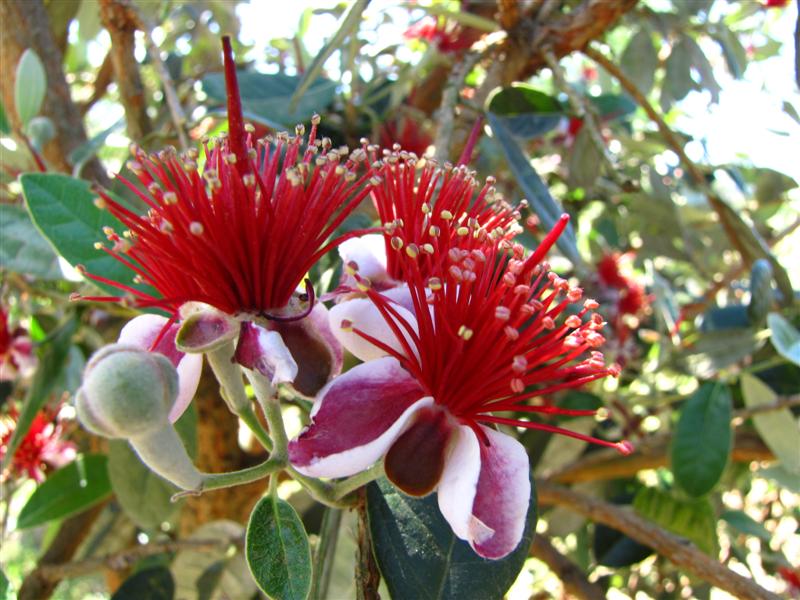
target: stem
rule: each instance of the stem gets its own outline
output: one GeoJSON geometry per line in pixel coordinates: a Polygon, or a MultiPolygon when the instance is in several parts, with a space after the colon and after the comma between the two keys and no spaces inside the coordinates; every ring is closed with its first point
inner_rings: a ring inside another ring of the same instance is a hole
{"type": "Polygon", "coordinates": [[[370,468],[357,474],[333,484],[333,497],[338,500],[343,498],[352,492],[373,481],[383,475],[384,471],[384,465],[382,460],[370,468]]]}
{"type": "Polygon", "coordinates": [[[363,489],[359,494],[359,502],[357,508],[358,523],[357,528],[357,543],[355,576],[356,582],[356,599],[361,600],[375,600],[379,598],[378,589],[380,584],[381,576],[373,554],[366,507],[366,495],[363,489]]]}
{"type": "Polygon", "coordinates": [[[320,532],[320,540],[314,555],[314,564],[310,596],[311,600],[323,600],[327,596],[341,521],[343,511],[339,509],[329,507],[325,509],[320,532]]]}
{"type": "Polygon", "coordinates": [[[259,420],[256,414],[251,407],[248,407],[237,415],[242,421],[251,431],[256,438],[267,451],[272,451],[273,447],[273,442],[259,420]]]}
{"type": "Polygon", "coordinates": [[[274,453],[284,457],[288,456],[287,448],[288,440],[285,430],[280,403],[276,391],[271,382],[259,373],[248,369],[244,369],[245,373],[253,388],[256,398],[261,406],[267,421],[272,439],[274,443],[274,453]]]}
{"type": "Polygon", "coordinates": [[[277,472],[285,467],[286,461],[280,457],[271,457],[268,460],[260,464],[237,471],[215,474],[203,473],[199,489],[180,492],[172,496],[173,501],[185,496],[198,495],[208,491],[251,483],[262,479],[266,476],[277,472]]]}

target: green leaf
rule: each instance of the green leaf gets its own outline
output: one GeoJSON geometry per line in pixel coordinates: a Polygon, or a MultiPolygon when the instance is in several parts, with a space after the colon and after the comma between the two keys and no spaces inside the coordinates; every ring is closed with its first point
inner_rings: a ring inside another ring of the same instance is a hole
{"type": "Polygon", "coordinates": [[[524,84],[514,84],[510,87],[499,89],[491,95],[487,103],[487,111],[502,117],[516,137],[523,139],[533,139],[541,136],[558,126],[565,117],[566,113],[561,103],[554,97],[539,91],[531,86],[524,84]]]}
{"type": "Polygon", "coordinates": [[[10,589],[10,584],[4,572],[0,569],[0,600],[5,600],[8,598],[10,589]]]}
{"type": "MultiPolygon", "coordinates": [[[[786,469],[792,472],[800,474],[800,429],[793,413],[787,408],[752,415],[752,419],[755,427],[763,441],[772,451],[786,469]]],[[[747,373],[743,373],[740,378],[742,394],[745,405],[750,408],[776,403],[778,395],[766,384],[758,378],[747,373]]]]}
{"type": "MultiPolygon", "coordinates": [[[[280,73],[266,74],[249,71],[239,71],[237,75],[239,84],[244,116],[270,127],[283,130],[293,128],[294,124],[307,121],[316,113],[322,114],[335,98],[336,82],[321,77],[313,82],[295,107],[290,109],[289,100],[300,84],[301,78],[280,73]]],[[[202,81],[203,89],[211,100],[224,104],[226,100],[226,93],[224,75],[219,72],[204,77],[202,81]]]]}
{"type": "Polygon", "coordinates": [[[94,136],[74,149],[70,154],[68,158],[73,167],[73,175],[79,175],[84,165],[102,149],[108,136],[124,124],[124,119],[120,119],[109,127],[94,136]]]}
{"type": "Polygon", "coordinates": [[[702,385],[683,406],[673,437],[671,451],[671,468],[677,483],[689,494],[696,497],[703,496],[711,490],[719,480],[728,461],[732,444],[731,409],[731,399],[729,389],[722,384],[709,382],[702,385]]]}
{"type": "Polygon", "coordinates": [[[735,79],[741,79],[747,66],[747,52],[736,34],[722,24],[717,32],[713,37],[721,47],[723,55],[729,70],[735,79]]]}
{"type": "Polygon", "coordinates": [[[725,521],[734,529],[742,533],[756,537],[766,542],[770,542],[772,538],[772,534],[760,523],[756,521],[744,512],[740,510],[729,510],[720,515],[720,519],[725,521]]]}
{"type": "Polygon", "coordinates": [[[586,97],[596,111],[601,120],[605,122],[617,120],[636,112],[637,105],[628,95],[612,94],[601,94],[596,96],[590,95],[586,97]]]}
{"type": "Polygon", "coordinates": [[[500,560],[486,560],[477,555],[468,543],[457,538],[447,522],[441,515],[435,494],[421,499],[409,497],[399,491],[384,478],[367,486],[367,508],[375,556],[392,598],[396,600],[438,600],[453,598],[501,598],[516,579],[527,557],[534,533],[537,518],[535,491],[532,495],[525,530],[520,544],[511,554],[500,560]]]}
{"type": "Polygon", "coordinates": [[[748,317],[751,323],[755,325],[761,324],[764,320],[773,302],[772,277],[772,268],[768,260],[762,258],[755,261],[751,269],[750,290],[751,298],[747,308],[748,317]]]}
{"type": "Polygon", "coordinates": [[[0,204],[0,267],[19,273],[30,275],[41,279],[56,280],[62,277],[56,255],[51,247],[35,227],[26,211],[21,207],[5,204],[0,204]]]}
{"type": "Polygon", "coordinates": [[[635,497],[633,504],[635,511],[644,517],[668,530],[693,542],[700,550],[713,557],[718,555],[718,543],[716,531],[717,520],[712,507],[708,499],[684,500],[676,498],[668,492],[653,488],[640,488],[635,497]]]}
{"type": "Polygon", "coordinates": [[[7,135],[11,134],[11,127],[7,117],[6,112],[4,106],[2,102],[0,102],[0,134],[7,135]]]}
{"type": "MultiPolygon", "coordinates": [[[[490,112],[488,116],[488,120],[494,134],[504,153],[510,168],[523,192],[528,200],[533,211],[539,218],[544,228],[548,230],[552,228],[564,212],[562,208],[551,195],[549,191],[529,161],[525,156],[504,119],[490,112]]],[[[577,248],[573,224],[569,224],[557,241],[558,247],[573,264],[583,264],[577,248]]]]}
{"type": "Polygon", "coordinates": [[[638,542],[618,531],[609,527],[599,524],[595,526],[593,548],[593,553],[598,564],[614,568],[626,567],[638,563],[654,553],[653,549],[638,542]]]}
{"type": "Polygon", "coordinates": [[[676,100],[681,100],[691,91],[697,87],[691,76],[691,68],[693,65],[691,47],[687,41],[685,36],[681,36],[677,43],[673,45],[672,50],[666,62],[666,74],[664,82],[664,87],[670,97],[676,100]]]}
{"type": "Polygon", "coordinates": [[[17,525],[21,529],[34,527],[56,519],[61,519],[77,513],[100,502],[112,493],[107,470],[107,456],[98,454],[79,455],[75,461],[51,474],[34,492],[20,512],[17,525]]]}
{"type": "Polygon", "coordinates": [[[701,379],[713,377],[723,369],[735,364],[754,353],[761,344],[761,340],[757,337],[755,329],[747,327],[733,327],[701,332],[682,358],[686,363],[686,367],[692,375],[701,379]]]}
{"type": "Polygon", "coordinates": [[[788,360],[799,366],[800,366],[800,332],[796,329],[783,317],[777,313],[770,313],[767,317],[767,323],[772,333],[771,338],[772,343],[778,353],[788,360]]]}
{"type": "Polygon", "coordinates": [[[168,568],[161,566],[156,566],[136,572],[122,583],[115,593],[111,596],[111,600],[172,600],[175,595],[175,583],[168,568]]]}
{"type": "Polygon", "coordinates": [[[296,108],[299,101],[323,72],[323,65],[332,54],[343,47],[346,39],[357,33],[363,12],[370,0],[355,0],[350,7],[336,32],[318,52],[312,63],[308,68],[289,101],[289,110],[296,108]]]}
{"type": "Polygon", "coordinates": [[[653,86],[656,72],[659,65],[658,56],[649,31],[645,30],[640,30],[632,37],[621,56],[620,63],[622,70],[643,94],[648,95],[653,86]]]}
{"type": "Polygon", "coordinates": [[[569,154],[568,167],[568,186],[572,189],[578,188],[587,189],[592,188],[600,175],[602,170],[602,154],[593,141],[588,127],[582,127],[578,133],[569,154]]]}
{"type": "Polygon", "coordinates": [[[69,355],[72,337],[77,328],[77,322],[74,318],[70,318],[52,333],[50,337],[41,344],[37,351],[39,364],[25,398],[16,427],[7,447],[0,471],[4,471],[19,445],[27,433],[36,415],[48,399],[52,392],[57,391],[56,384],[69,355]]]}
{"type": "Polygon", "coordinates": [[[258,586],[271,598],[278,600],[301,600],[306,598],[309,592],[311,583],[311,554],[307,535],[300,519],[292,506],[286,502],[277,498],[265,497],[257,503],[251,514],[246,532],[245,553],[249,568],[258,586]]]}
{"type": "Polygon", "coordinates": [[[29,48],[25,50],[20,58],[16,71],[14,93],[16,111],[23,129],[31,119],[39,113],[44,99],[47,87],[47,79],[44,66],[35,51],[29,48]]]}
{"type": "MultiPolygon", "coordinates": [[[[141,289],[147,288],[133,285],[132,281],[134,274],[130,269],[108,254],[93,247],[96,242],[105,240],[102,227],[109,226],[121,233],[125,228],[109,211],[101,210],[94,205],[96,195],[92,193],[88,182],[59,174],[29,174],[22,175],[20,179],[28,210],[35,224],[61,256],[74,266],[84,265],[89,273],[141,289]]],[[[117,296],[120,290],[112,286],[96,284],[117,296]]]]}

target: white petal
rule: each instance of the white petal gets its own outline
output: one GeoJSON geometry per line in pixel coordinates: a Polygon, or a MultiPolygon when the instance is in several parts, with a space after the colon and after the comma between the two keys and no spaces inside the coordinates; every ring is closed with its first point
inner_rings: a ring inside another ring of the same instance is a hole
{"type": "Polygon", "coordinates": [[[179,382],[178,394],[175,402],[168,416],[170,422],[173,423],[178,420],[191,402],[196,392],[202,371],[203,359],[203,354],[185,354],[178,364],[176,369],[178,374],[179,382]]]}
{"type": "Polygon", "coordinates": [[[347,240],[338,246],[338,251],[340,256],[345,264],[352,262],[357,263],[359,275],[369,278],[374,283],[379,283],[385,281],[389,278],[386,268],[387,262],[385,240],[383,234],[370,234],[347,240]]]}
{"type": "MultiPolygon", "coordinates": [[[[361,337],[356,333],[342,328],[342,322],[349,322],[352,326],[381,342],[404,356],[408,355],[394,332],[381,313],[371,300],[366,298],[355,298],[336,305],[330,310],[329,316],[332,331],[342,345],[363,362],[386,356],[387,352],[361,337]]],[[[406,309],[399,305],[392,305],[404,321],[412,327],[413,331],[417,332],[417,322],[413,314],[406,309]]],[[[401,323],[396,324],[416,356],[417,350],[405,326],[401,323]]]]}
{"type": "Polygon", "coordinates": [[[474,432],[468,426],[460,425],[451,452],[447,460],[438,488],[438,502],[440,510],[458,538],[471,541],[476,535],[490,535],[491,531],[474,519],[472,510],[480,473],[481,462],[480,457],[480,444],[474,432]]]}

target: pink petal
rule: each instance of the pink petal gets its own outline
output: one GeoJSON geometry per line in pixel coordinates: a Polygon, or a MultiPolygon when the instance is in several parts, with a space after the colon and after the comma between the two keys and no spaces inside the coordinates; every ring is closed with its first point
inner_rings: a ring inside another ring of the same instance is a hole
{"type": "MultiPolygon", "coordinates": [[[[385,240],[383,234],[370,234],[347,240],[339,245],[338,252],[344,264],[355,263],[360,276],[369,278],[373,284],[380,284],[390,279],[386,268],[387,264],[385,240]]],[[[344,276],[345,283],[354,286],[355,282],[352,277],[344,276]]]]}
{"type": "Polygon", "coordinates": [[[272,328],[280,334],[297,364],[298,371],[292,385],[296,391],[307,397],[314,397],[324,385],[341,372],[343,360],[343,348],[331,330],[329,319],[328,310],[321,302],[317,302],[309,315],[305,318],[298,321],[285,323],[277,322],[272,323],[272,328]]]}
{"type": "Polygon", "coordinates": [[[250,322],[242,322],[239,338],[234,357],[239,364],[249,369],[257,371],[270,380],[273,385],[293,381],[298,374],[298,366],[279,332],[269,330],[250,322]]]}
{"type": "MultiPolygon", "coordinates": [[[[387,352],[348,329],[355,328],[376,339],[403,355],[407,354],[403,346],[392,329],[373,302],[366,298],[355,298],[337,304],[329,311],[330,325],[333,333],[345,348],[362,361],[368,361],[382,357],[387,356],[387,352]]],[[[417,320],[411,312],[400,305],[393,305],[399,315],[417,331],[417,320]]],[[[401,323],[397,324],[412,349],[417,351],[407,330],[401,323]]]]}
{"type": "Polygon", "coordinates": [[[524,447],[512,437],[489,428],[481,427],[491,443],[489,447],[483,446],[469,428],[462,426],[461,435],[453,451],[439,487],[438,497],[440,509],[458,537],[467,540],[476,552],[484,558],[497,559],[504,557],[515,549],[521,540],[524,529],[530,497],[529,461],[524,447]],[[476,446],[480,453],[477,462],[479,474],[476,478],[476,446]]]}
{"type": "Polygon", "coordinates": [[[168,322],[167,318],[156,315],[146,314],[134,318],[125,325],[121,331],[117,342],[133,345],[148,351],[159,352],[168,358],[176,368],[179,380],[179,386],[177,398],[170,411],[169,418],[170,422],[175,422],[184,412],[193,398],[198,386],[202,370],[202,354],[187,354],[180,351],[176,348],[175,341],[179,326],[175,324],[171,324],[154,348],[153,343],[158,337],[168,322]]]}
{"type": "Polygon", "coordinates": [[[410,417],[418,410],[433,403],[432,398],[426,397],[418,382],[405,371],[395,358],[385,357],[359,365],[333,380],[318,395],[311,414],[312,422],[297,438],[289,443],[290,462],[302,473],[317,477],[345,477],[366,469],[383,456],[397,437],[402,433],[410,417]]]}

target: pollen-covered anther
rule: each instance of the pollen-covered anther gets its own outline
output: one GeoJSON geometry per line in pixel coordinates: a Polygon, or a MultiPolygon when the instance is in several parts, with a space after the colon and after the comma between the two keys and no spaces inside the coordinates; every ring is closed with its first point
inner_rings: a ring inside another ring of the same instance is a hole
{"type": "Polygon", "coordinates": [[[542,320],[542,326],[546,329],[550,330],[554,329],[556,325],[554,320],[553,318],[549,316],[545,316],[542,320]]]}
{"type": "Polygon", "coordinates": [[[567,327],[572,328],[577,328],[581,326],[582,322],[581,318],[576,315],[571,315],[565,319],[565,323],[567,327]]]}
{"type": "Polygon", "coordinates": [[[450,211],[446,210],[442,210],[439,215],[442,220],[449,221],[453,219],[454,217],[452,213],[450,211]]]}
{"type": "Polygon", "coordinates": [[[138,177],[140,177],[144,175],[143,167],[141,163],[137,161],[128,161],[125,166],[131,171],[138,177]]]}
{"type": "Polygon", "coordinates": [[[505,326],[503,331],[505,335],[508,339],[512,341],[516,341],[519,337],[520,333],[516,328],[509,326],[505,326]]]}
{"type": "Polygon", "coordinates": [[[587,299],[584,303],[583,307],[587,310],[595,310],[599,308],[599,304],[596,300],[592,299],[587,299]]]}
{"type": "Polygon", "coordinates": [[[111,240],[115,238],[116,234],[114,230],[109,226],[103,226],[102,230],[105,236],[106,235],[107,239],[111,240]]]}
{"type": "Polygon", "coordinates": [[[527,370],[528,366],[528,361],[524,355],[515,355],[512,360],[512,370],[517,374],[523,373],[527,370]]]}
{"type": "Polygon", "coordinates": [[[297,124],[295,127],[295,132],[297,136],[303,136],[305,133],[305,126],[302,124],[297,124]]]}
{"type": "Polygon", "coordinates": [[[255,148],[249,148],[247,151],[247,156],[248,160],[255,161],[257,158],[258,154],[255,148]]]}
{"type": "Polygon", "coordinates": [[[427,287],[433,291],[438,291],[442,289],[442,280],[437,277],[431,277],[428,281],[427,287]]]}
{"type": "Polygon", "coordinates": [[[463,282],[464,279],[463,272],[457,265],[452,265],[448,268],[448,272],[453,279],[457,282],[463,282]]]}
{"type": "Polygon", "coordinates": [[[577,332],[565,337],[562,344],[568,348],[576,348],[582,345],[584,341],[583,337],[577,332]]]}
{"type": "Polygon", "coordinates": [[[201,222],[194,221],[189,224],[189,231],[194,235],[198,236],[204,234],[204,228],[201,222]]]}
{"type": "Polygon", "coordinates": [[[94,206],[100,210],[104,210],[107,208],[107,204],[105,200],[101,197],[96,197],[93,201],[94,206]]]}
{"type": "Polygon", "coordinates": [[[148,191],[151,195],[151,196],[155,196],[161,191],[160,187],[157,183],[153,182],[154,183],[150,183],[147,187],[148,191]]]}
{"type": "Polygon", "coordinates": [[[352,332],[353,328],[353,323],[351,320],[347,319],[343,319],[340,323],[340,327],[342,331],[348,332],[352,332]]]}
{"type": "Polygon", "coordinates": [[[584,339],[589,346],[595,348],[602,346],[605,342],[604,336],[594,331],[587,331],[584,335],[584,339]]]}
{"type": "Polygon", "coordinates": [[[460,226],[456,231],[457,235],[462,237],[468,235],[469,233],[469,228],[465,226],[460,226]]]}
{"type": "Polygon", "coordinates": [[[530,286],[523,284],[519,284],[514,287],[514,291],[515,295],[524,296],[530,296],[530,286]]]}
{"type": "Polygon", "coordinates": [[[502,280],[505,285],[509,287],[513,287],[516,283],[516,277],[513,273],[509,272],[506,272],[503,276],[502,280]]]}
{"type": "Polygon", "coordinates": [[[505,306],[499,306],[495,308],[495,318],[502,321],[509,321],[511,314],[511,309],[505,306]]]}
{"type": "Polygon", "coordinates": [[[428,231],[429,235],[432,237],[437,237],[439,236],[441,231],[440,227],[432,225],[431,225],[428,231]]]}
{"type": "Polygon", "coordinates": [[[412,243],[405,248],[406,253],[410,258],[414,259],[418,257],[420,250],[416,244],[412,243]]]}
{"type": "Polygon", "coordinates": [[[461,325],[458,331],[458,336],[466,341],[470,340],[473,335],[473,330],[469,328],[464,325],[461,325]]]}
{"type": "Polygon", "coordinates": [[[456,263],[460,262],[462,258],[460,250],[457,248],[451,248],[448,252],[448,257],[451,262],[456,263]]]}
{"type": "Polygon", "coordinates": [[[513,378],[510,382],[510,387],[513,393],[519,394],[525,391],[525,385],[522,379],[518,378],[513,378]]]}
{"type": "Polygon", "coordinates": [[[431,212],[431,208],[430,204],[426,202],[422,204],[421,208],[421,212],[424,214],[428,214],[431,212]]]}
{"type": "Polygon", "coordinates": [[[163,193],[162,199],[164,203],[170,205],[174,205],[178,203],[178,199],[177,194],[173,191],[167,191],[163,193]]]}
{"type": "Polygon", "coordinates": [[[246,187],[251,188],[255,186],[256,182],[255,174],[248,173],[242,176],[242,182],[246,187]]]}
{"type": "Polygon", "coordinates": [[[382,181],[382,179],[378,176],[373,176],[369,179],[369,183],[373,186],[378,186],[382,181]]]}
{"type": "Polygon", "coordinates": [[[433,245],[429,243],[426,243],[422,245],[422,251],[428,254],[433,254],[435,250],[433,245]]]}
{"type": "Polygon", "coordinates": [[[357,277],[357,288],[363,292],[367,292],[372,286],[371,281],[367,278],[361,277],[357,277]]]}
{"type": "Polygon", "coordinates": [[[102,250],[104,247],[104,245],[100,242],[95,242],[93,245],[96,250],[102,250]]]}
{"type": "Polygon", "coordinates": [[[391,244],[392,248],[399,251],[403,248],[404,244],[403,240],[399,237],[395,236],[391,238],[391,244]]]}
{"type": "Polygon", "coordinates": [[[570,288],[567,294],[567,299],[571,302],[576,302],[581,299],[584,291],[580,288],[570,288]]]}

